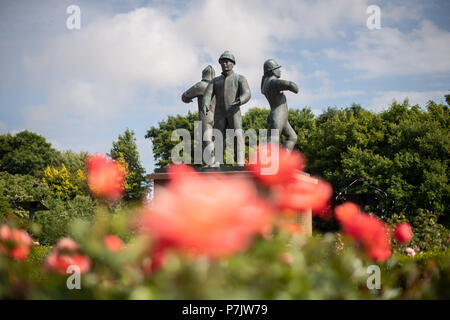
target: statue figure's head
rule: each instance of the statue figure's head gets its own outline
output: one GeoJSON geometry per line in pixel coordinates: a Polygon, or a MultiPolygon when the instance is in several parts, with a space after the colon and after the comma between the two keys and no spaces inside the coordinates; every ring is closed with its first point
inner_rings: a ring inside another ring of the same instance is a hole
{"type": "Polygon", "coordinates": [[[202,81],[208,81],[208,82],[212,80],[215,76],[215,72],[214,68],[210,65],[208,65],[204,70],[203,68],[202,75],[202,81]]]}
{"type": "Polygon", "coordinates": [[[270,59],[266,60],[263,66],[264,74],[264,76],[268,76],[272,75],[272,74],[278,78],[281,76],[281,69],[280,71],[281,66],[273,59],[270,59]]]}
{"type": "Polygon", "coordinates": [[[219,58],[219,62],[222,68],[222,71],[225,72],[230,71],[232,70],[235,63],[235,59],[233,54],[231,52],[227,51],[225,51],[219,58]]]}

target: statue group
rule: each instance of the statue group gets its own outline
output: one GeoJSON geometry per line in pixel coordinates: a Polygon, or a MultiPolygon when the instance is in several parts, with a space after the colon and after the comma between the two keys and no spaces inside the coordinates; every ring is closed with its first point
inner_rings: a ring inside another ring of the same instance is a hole
{"type": "MultiPolygon", "coordinates": [[[[237,166],[242,167],[245,163],[245,147],[240,106],[248,102],[252,98],[248,83],[245,77],[234,72],[233,68],[236,63],[234,55],[226,50],[219,58],[219,63],[222,69],[221,75],[215,77],[215,72],[212,66],[207,66],[202,73],[202,80],[191,87],[182,95],[182,101],[186,103],[192,102],[192,99],[197,98],[199,119],[202,124],[203,150],[209,154],[210,161],[204,167],[218,167],[222,163],[227,143],[227,139],[219,145],[212,141],[214,129],[224,137],[228,137],[225,132],[231,129],[233,133],[234,144],[234,160],[237,166]]],[[[268,141],[278,144],[280,132],[286,136],[285,147],[289,151],[293,150],[297,140],[297,135],[289,123],[286,97],[283,92],[287,90],[298,94],[298,86],[293,82],[280,79],[281,75],[280,65],[272,58],[264,62],[263,68],[264,72],[261,83],[261,92],[267,99],[271,109],[268,119],[268,141]],[[274,136],[271,129],[277,129],[278,134],[274,136]]]]}

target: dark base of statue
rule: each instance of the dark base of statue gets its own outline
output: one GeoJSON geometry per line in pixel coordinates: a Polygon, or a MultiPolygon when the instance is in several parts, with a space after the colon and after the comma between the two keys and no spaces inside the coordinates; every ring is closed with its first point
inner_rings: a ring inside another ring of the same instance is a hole
{"type": "MultiPolygon", "coordinates": [[[[244,167],[236,166],[230,166],[210,167],[196,167],[194,166],[190,168],[193,168],[195,171],[200,172],[236,172],[234,171],[241,172],[245,172],[249,171],[244,167]]],[[[155,170],[155,174],[160,173],[167,173],[168,168],[156,168],[155,170]]]]}

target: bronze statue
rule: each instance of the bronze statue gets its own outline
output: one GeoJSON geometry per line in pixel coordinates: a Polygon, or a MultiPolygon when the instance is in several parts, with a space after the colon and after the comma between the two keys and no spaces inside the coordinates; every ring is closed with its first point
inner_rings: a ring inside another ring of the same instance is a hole
{"type": "Polygon", "coordinates": [[[205,113],[202,107],[203,105],[203,96],[206,89],[208,85],[215,76],[215,72],[214,68],[209,64],[202,72],[202,80],[193,85],[193,86],[183,93],[181,98],[183,102],[188,103],[192,102],[192,99],[197,98],[198,106],[198,113],[199,119],[202,123],[201,133],[201,137],[202,151],[202,155],[206,148],[211,153],[212,164],[206,164],[206,166],[217,166],[214,159],[214,149],[212,139],[212,132],[214,121],[214,112],[215,108],[216,100],[215,98],[211,99],[209,104],[211,112],[205,113]]]}
{"type": "MultiPolygon", "coordinates": [[[[240,106],[248,102],[251,96],[249,86],[245,77],[233,72],[233,68],[235,64],[235,59],[233,54],[226,50],[218,59],[222,69],[222,74],[211,81],[204,94],[203,101],[203,109],[206,115],[211,111],[211,101],[214,96],[216,99],[216,107],[214,113],[214,128],[218,130],[222,133],[222,137],[226,137],[226,129],[233,129],[236,140],[234,151],[235,160],[238,166],[244,166],[245,157],[244,138],[242,130],[242,119],[240,106]]],[[[222,143],[222,156],[223,156],[227,142],[222,143]]],[[[216,152],[216,159],[223,159],[218,157],[216,152]]]]}
{"type": "MultiPolygon", "coordinates": [[[[287,150],[292,151],[297,141],[297,135],[291,126],[288,121],[288,110],[286,98],[283,91],[288,90],[295,93],[298,93],[298,87],[293,81],[280,80],[281,73],[280,69],[281,67],[273,58],[265,61],[263,68],[264,72],[261,83],[261,90],[269,102],[271,110],[268,119],[268,142],[270,142],[271,136],[271,129],[277,129],[283,133],[286,137],[285,145],[284,145],[287,150]]],[[[278,134],[275,141],[279,141],[279,132],[278,134]]]]}

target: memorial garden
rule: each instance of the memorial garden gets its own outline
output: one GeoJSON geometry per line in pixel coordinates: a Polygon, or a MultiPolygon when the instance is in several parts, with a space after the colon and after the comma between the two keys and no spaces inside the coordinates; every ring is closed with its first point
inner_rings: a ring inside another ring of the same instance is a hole
{"type": "MultiPolygon", "coordinates": [[[[269,117],[274,127],[289,126],[293,132],[279,138],[280,146],[271,145],[257,137],[258,147],[252,149],[245,138],[240,144],[243,157],[205,170],[201,164],[173,164],[172,150],[180,141],[170,139],[173,131],[184,128],[194,137],[194,121],[205,121],[207,112],[199,102],[199,111],[169,117],[147,131],[146,138],[151,140],[156,166],[168,176],[165,184],[157,187],[142,166],[133,130],[128,129],[118,137],[111,137],[112,145],[108,155],[57,151],[43,136],[26,130],[0,136],[0,298],[7,299],[450,299],[450,232],[448,168],[449,160],[450,94],[446,105],[430,102],[422,106],[395,101],[383,111],[375,113],[355,104],[342,108],[330,108],[316,116],[307,108],[286,110],[286,116],[252,106],[239,119],[229,120],[243,129],[267,129],[269,117]],[[263,168],[274,163],[262,163],[262,151],[276,153],[277,172],[267,175],[261,174],[263,168]],[[305,214],[311,214],[312,235],[301,217],[305,214]],[[238,165],[237,174],[229,174],[238,165]]],[[[196,140],[192,138],[192,153],[186,159],[193,159],[196,140]]],[[[205,149],[213,143],[208,137],[202,144],[205,149]]],[[[276,99],[271,96],[267,98],[276,105],[276,99]]]]}

